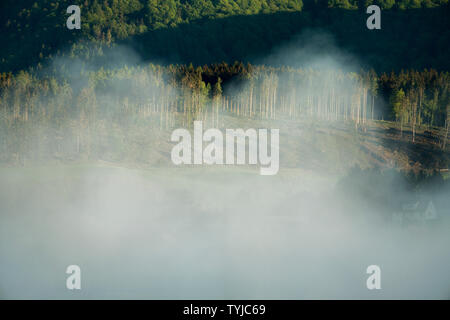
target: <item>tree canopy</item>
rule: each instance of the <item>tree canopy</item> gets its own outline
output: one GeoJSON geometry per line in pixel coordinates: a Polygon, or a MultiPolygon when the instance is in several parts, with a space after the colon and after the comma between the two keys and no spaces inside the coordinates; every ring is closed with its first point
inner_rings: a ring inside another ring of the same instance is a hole
{"type": "Polygon", "coordinates": [[[280,45],[307,29],[321,29],[331,33],[338,41],[339,46],[367,60],[369,65],[379,71],[389,71],[396,67],[404,67],[448,69],[450,31],[448,19],[449,9],[448,0],[226,0],[65,0],[19,1],[5,0],[0,3],[0,35],[3,49],[0,53],[0,72],[18,71],[67,51],[79,57],[96,55],[115,43],[131,43],[144,58],[156,58],[172,63],[192,63],[199,65],[224,61],[231,63],[236,60],[255,62],[253,58],[269,53],[271,49],[280,45]],[[371,33],[365,28],[366,13],[357,10],[376,3],[383,9],[382,29],[371,33]],[[72,4],[81,5],[81,30],[67,30],[65,22],[68,16],[65,9],[72,4]],[[86,46],[78,45],[79,41],[88,41],[100,44],[103,48],[95,52],[87,50],[86,46]]]}

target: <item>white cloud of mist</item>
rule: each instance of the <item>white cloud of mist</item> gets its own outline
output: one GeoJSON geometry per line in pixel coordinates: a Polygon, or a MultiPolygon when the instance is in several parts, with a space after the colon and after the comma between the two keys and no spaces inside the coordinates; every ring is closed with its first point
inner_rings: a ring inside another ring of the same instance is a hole
{"type": "Polygon", "coordinates": [[[2,298],[150,298],[287,299],[371,299],[448,298],[450,257],[447,248],[449,237],[446,227],[402,228],[379,222],[367,212],[347,212],[342,198],[334,191],[334,179],[313,175],[308,177],[311,182],[299,183],[308,176],[302,171],[293,171],[284,177],[262,177],[232,169],[222,170],[177,169],[155,170],[145,172],[109,167],[60,167],[36,170],[37,179],[17,169],[2,174],[2,220],[0,237],[2,262],[0,291],[2,298]],[[82,270],[82,291],[70,293],[65,287],[65,266],[76,263],[82,270]],[[365,269],[372,264],[380,265],[382,272],[382,291],[367,291],[365,269]]]}
{"type": "MultiPolygon", "coordinates": [[[[355,212],[349,211],[349,203],[364,203],[365,198],[345,197],[346,190],[336,191],[337,175],[301,168],[282,168],[278,176],[262,177],[251,170],[225,167],[199,168],[166,168],[142,170],[100,166],[53,166],[41,168],[1,168],[0,176],[0,298],[78,299],[130,298],[145,299],[406,299],[429,298],[448,299],[450,295],[450,255],[447,247],[450,242],[447,223],[434,227],[402,228],[380,221],[378,208],[355,206],[355,212]],[[70,292],[65,288],[66,266],[78,264],[82,271],[82,291],[70,292]],[[372,264],[380,265],[382,272],[382,291],[369,291],[366,287],[366,267],[372,264]]],[[[338,68],[345,71],[353,68],[345,54],[338,53],[326,36],[305,33],[297,42],[310,42],[304,49],[294,50],[295,42],[267,59],[281,63],[287,59],[296,59],[302,65],[314,68],[338,68]]],[[[118,102],[113,92],[106,91],[96,103],[101,108],[110,108],[111,116],[123,116],[112,109],[118,102]]],[[[153,96],[152,88],[134,87],[135,92],[145,100],[153,96]]],[[[253,126],[277,127],[281,122],[253,120],[253,126]]],[[[307,145],[300,143],[295,151],[301,157],[311,151],[302,149],[307,145]]],[[[128,59],[132,54],[124,48],[118,59],[128,59]]],[[[292,89],[301,96],[307,93],[299,86],[292,89]]],[[[124,90],[119,81],[113,91],[124,90]]],[[[138,58],[132,58],[129,65],[140,63],[138,58]]]]}
{"type": "Polygon", "coordinates": [[[321,31],[317,29],[307,29],[296,35],[286,43],[278,47],[274,48],[268,56],[261,58],[258,64],[262,64],[282,66],[290,65],[294,68],[325,70],[329,69],[334,70],[341,70],[347,72],[359,72],[361,68],[360,60],[353,54],[338,47],[333,36],[325,31],[321,31]]]}

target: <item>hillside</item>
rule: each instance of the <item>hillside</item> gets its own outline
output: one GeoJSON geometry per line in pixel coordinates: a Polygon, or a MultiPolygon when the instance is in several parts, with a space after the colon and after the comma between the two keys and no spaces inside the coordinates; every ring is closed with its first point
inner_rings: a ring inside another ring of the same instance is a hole
{"type": "Polygon", "coordinates": [[[2,2],[2,26],[0,30],[5,46],[1,52],[0,97],[1,162],[23,164],[43,158],[70,160],[86,159],[158,164],[167,160],[168,146],[155,141],[177,126],[190,126],[195,119],[203,119],[213,126],[224,127],[226,121],[233,126],[243,120],[249,128],[265,121],[269,126],[274,123],[282,128],[302,128],[303,135],[288,134],[285,142],[289,147],[285,158],[287,167],[305,166],[322,170],[335,166],[337,170],[354,163],[363,166],[394,166],[402,168],[443,169],[448,168],[449,94],[449,1],[376,1],[382,8],[382,30],[368,30],[365,26],[366,14],[363,9],[372,2],[342,1],[256,0],[252,1],[177,1],[77,1],[82,10],[82,30],[68,30],[65,25],[67,1],[8,1],[2,2]],[[145,154],[137,145],[145,145],[153,155],[145,154]],[[333,150],[329,158],[320,156],[324,150],[333,150]],[[332,144],[342,145],[343,153],[332,144]],[[316,137],[325,145],[313,142],[316,137]]]}
{"type": "MultiPolygon", "coordinates": [[[[449,0],[4,0],[0,2],[0,236],[0,299],[149,299],[178,301],[176,307],[163,303],[164,318],[239,317],[285,319],[270,304],[270,300],[327,299],[450,299],[450,19],[449,0]],[[381,7],[381,29],[368,30],[366,7],[372,3],[381,7]],[[81,29],[66,28],[67,6],[76,4],[81,7],[81,29]],[[224,299],[269,300],[259,305],[225,305],[224,299]],[[182,311],[195,305],[184,301],[207,301],[198,313],[182,311]]],[[[294,315],[304,310],[289,303],[294,315]]]]}
{"type": "Polygon", "coordinates": [[[372,1],[336,1],[266,0],[199,0],[187,1],[173,0],[129,1],[121,0],[99,1],[95,0],[61,1],[6,1],[0,3],[0,35],[2,44],[0,72],[16,72],[38,64],[44,64],[50,58],[63,54],[88,60],[100,55],[116,44],[126,44],[134,48],[145,61],[158,61],[165,64],[178,63],[200,65],[213,63],[238,61],[300,67],[303,62],[266,59],[276,48],[288,44],[300,49],[311,45],[311,34],[326,34],[327,47],[319,46],[322,51],[335,47],[357,59],[363,68],[373,68],[378,72],[413,68],[417,69],[430,68],[449,70],[449,6],[447,0],[379,1],[382,10],[382,30],[371,31],[365,27],[367,16],[364,10],[372,1]],[[66,8],[72,4],[79,4],[82,12],[81,30],[67,30],[66,25],[66,8]],[[102,49],[91,50],[86,41],[95,43],[102,49]]]}

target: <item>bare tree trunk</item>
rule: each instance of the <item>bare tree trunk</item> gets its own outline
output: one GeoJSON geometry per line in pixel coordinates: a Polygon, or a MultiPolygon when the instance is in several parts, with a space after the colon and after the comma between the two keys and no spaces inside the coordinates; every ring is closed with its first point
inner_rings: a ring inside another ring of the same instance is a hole
{"type": "Polygon", "coordinates": [[[450,124],[450,105],[447,105],[447,110],[446,126],[445,124],[446,129],[443,141],[442,150],[444,150],[446,149],[446,145],[448,137],[448,135],[450,124]]]}

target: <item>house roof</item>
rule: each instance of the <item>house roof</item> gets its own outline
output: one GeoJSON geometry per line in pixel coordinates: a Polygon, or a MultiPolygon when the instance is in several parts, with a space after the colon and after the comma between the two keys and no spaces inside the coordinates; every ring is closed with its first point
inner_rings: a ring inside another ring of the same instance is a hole
{"type": "Polygon", "coordinates": [[[407,203],[402,206],[402,210],[404,211],[411,212],[423,211],[427,210],[427,209],[430,204],[435,208],[435,207],[432,200],[430,199],[421,199],[413,202],[407,203]]]}

